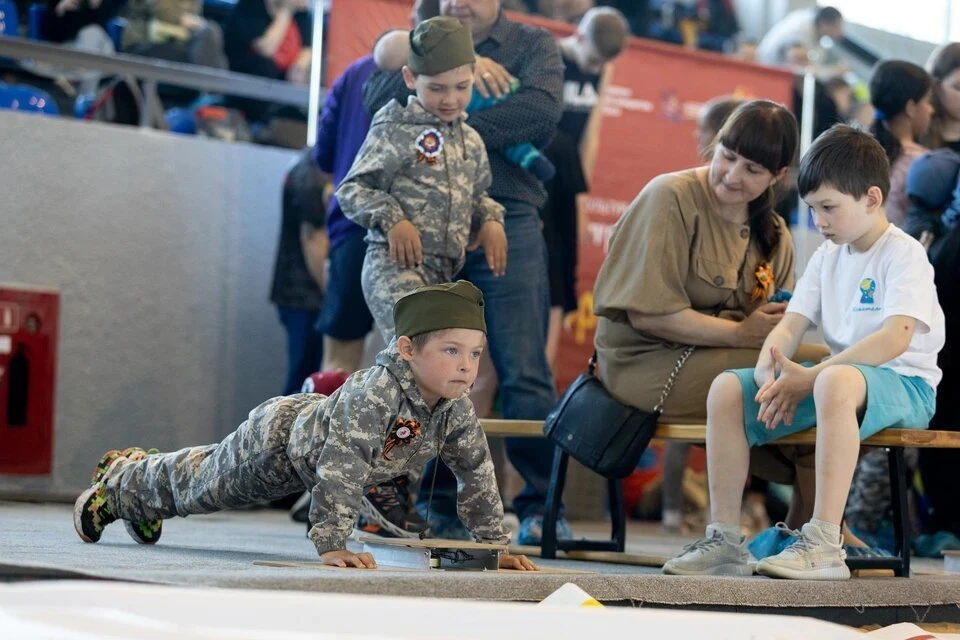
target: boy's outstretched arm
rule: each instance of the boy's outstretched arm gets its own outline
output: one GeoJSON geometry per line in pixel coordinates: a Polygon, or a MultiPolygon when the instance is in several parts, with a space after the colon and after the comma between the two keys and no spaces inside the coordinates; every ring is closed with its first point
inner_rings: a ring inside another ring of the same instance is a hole
{"type": "MultiPolygon", "coordinates": [[[[308,534],[323,562],[340,566],[371,566],[362,558],[357,559],[344,548],[359,513],[361,501],[372,466],[371,462],[381,443],[381,433],[389,418],[388,399],[374,397],[355,386],[361,383],[348,379],[335,401],[335,405],[326,409],[330,416],[327,434],[315,464],[316,484],[311,491],[310,523],[314,523],[308,534]]],[[[321,426],[318,416],[315,431],[320,439],[321,426]]]]}
{"type": "MultiPolygon", "coordinates": [[[[492,460],[484,433],[471,403],[467,403],[470,411],[456,418],[459,423],[454,425],[447,434],[441,453],[441,459],[446,463],[457,479],[458,495],[458,515],[469,531],[482,542],[504,544],[509,543],[509,535],[503,523],[503,508],[495,476],[492,460]]],[[[537,566],[521,555],[501,554],[500,568],[537,570],[537,566]]]]}

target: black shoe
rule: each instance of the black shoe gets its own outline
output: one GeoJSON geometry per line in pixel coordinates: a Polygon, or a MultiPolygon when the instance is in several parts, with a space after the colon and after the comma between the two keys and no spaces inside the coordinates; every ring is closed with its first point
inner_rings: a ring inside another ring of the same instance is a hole
{"type": "Polygon", "coordinates": [[[385,537],[402,538],[415,538],[427,528],[427,522],[410,506],[409,482],[406,477],[400,477],[375,486],[368,490],[361,502],[360,517],[357,528],[364,532],[385,537]]]}

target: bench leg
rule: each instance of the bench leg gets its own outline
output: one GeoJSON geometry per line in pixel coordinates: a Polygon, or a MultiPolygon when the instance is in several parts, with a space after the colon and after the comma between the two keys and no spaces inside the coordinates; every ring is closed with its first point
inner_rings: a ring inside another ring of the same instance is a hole
{"type": "Polygon", "coordinates": [[[910,577],[910,556],[911,550],[909,512],[907,492],[907,471],[904,458],[904,449],[900,447],[892,447],[887,450],[888,454],[895,543],[895,554],[901,559],[901,567],[895,570],[895,575],[902,577],[910,577]]]}
{"type": "Polygon", "coordinates": [[[567,472],[569,460],[569,455],[559,447],[555,447],[555,450],[550,481],[547,493],[541,543],[541,558],[548,559],[554,559],[558,548],[556,532],[556,524],[559,517],[559,513],[567,472]]]}
{"type": "Polygon", "coordinates": [[[626,518],[622,481],[615,479],[608,479],[608,489],[609,507],[611,519],[611,539],[616,546],[616,552],[625,552],[626,518]]]}

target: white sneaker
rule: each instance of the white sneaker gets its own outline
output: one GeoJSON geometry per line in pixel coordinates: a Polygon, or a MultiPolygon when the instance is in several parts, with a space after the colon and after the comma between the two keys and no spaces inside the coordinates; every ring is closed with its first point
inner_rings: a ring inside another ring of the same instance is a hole
{"type": "Polygon", "coordinates": [[[817,580],[845,580],[850,578],[850,572],[845,562],[846,554],[842,546],[842,541],[834,542],[827,540],[819,527],[811,522],[803,525],[791,544],[778,554],[764,559],[759,562],[756,569],[759,574],[778,578],[817,580]]]}
{"type": "Polygon", "coordinates": [[[756,561],[746,548],[745,539],[741,536],[737,544],[724,538],[718,526],[711,524],[706,527],[706,537],[685,547],[682,553],[664,564],[662,573],[670,575],[721,575],[747,577],[753,574],[756,561]]]}

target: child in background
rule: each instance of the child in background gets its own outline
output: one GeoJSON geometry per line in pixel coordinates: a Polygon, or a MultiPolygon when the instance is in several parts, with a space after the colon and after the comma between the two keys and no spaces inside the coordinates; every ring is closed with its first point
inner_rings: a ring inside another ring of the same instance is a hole
{"type": "Polygon", "coordinates": [[[392,310],[397,299],[417,286],[448,281],[462,268],[466,251],[482,246],[493,274],[502,276],[506,267],[506,239],[503,223],[503,207],[485,193],[492,180],[486,148],[478,134],[462,120],[473,83],[475,59],[470,31],[454,18],[438,17],[421,22],[410,35],[408,65],[403,68],[404,81],[417,95],[409,97],[406,107],[393,100],[376,113],[369,132],[349,172],[335,192],[346,216],[367,230],[367,249],[362,276],[363,294],[386,343],[394,337],[392,310]]]}

